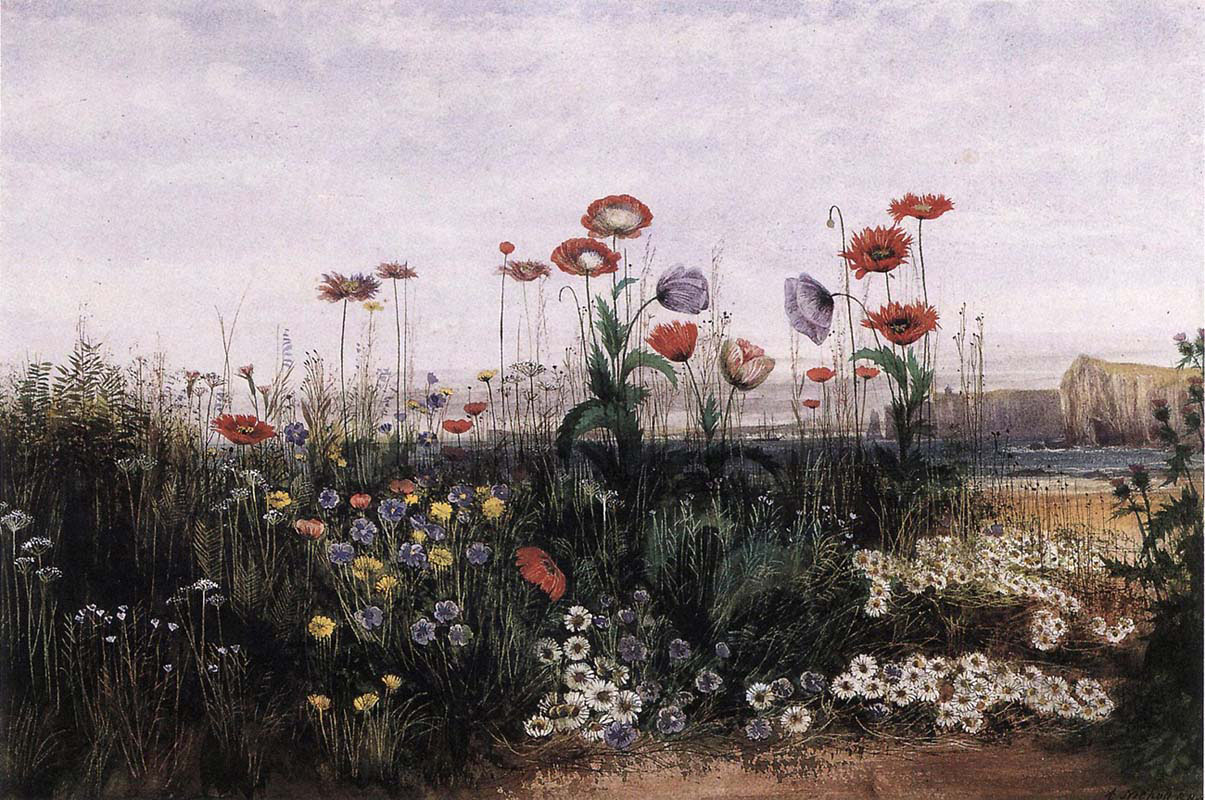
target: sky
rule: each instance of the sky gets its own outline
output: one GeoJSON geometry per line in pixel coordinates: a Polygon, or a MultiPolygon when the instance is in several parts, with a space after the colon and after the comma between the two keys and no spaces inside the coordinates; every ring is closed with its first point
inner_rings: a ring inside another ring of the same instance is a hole
{"type": "MultiPolygon", "coordinates": [[[[653,209],[653,225],[627,249],[633,263],[653,247],[652,273],[678,263],[705,267],[722,247],[717,307],[732,314],[731,330],[786,362],[790,334],[782,309],[782,280],[805,270],[835,289],[843,283],[839,231],[825,227],[829,205],[840,205],[849,232],[888,222],[887,203],[907,191],[945,193],[956,209],[924,227],[929,298],[941,313],[946,356],[962,310],[984,316],[988,386],[1052,386],[1076,354],[1164,363],[1172,360],[1171,334],[1201,324],[1203,312],[1203,28],[1200,2],[530,2],[206,2],[193,3],[5,2],[0,7],[0,362],[63,358],[76,336],[78,319],[120,359],[161,351],[170,365],[209,371],[223,362],[219,314],[229,322],[243,300],[231,347],[234,362],[271,364],[284,328],[298,349],[338,357],[340,310],[315,299],[321,273],[369,270],[382,260],[406,261],[418,271],[411,309],[417,370],[473,371],[497,362],[498,241],[515,242],[516,256],[546,260],[559,241],[585,234],[578,221],[590,201],[608,194],[632,193],[653,209]]],[[[578,281],[557,272],[545,287],[553,346],[569,345],[577,323],[556,292],[578,281]]],[[[363,341],[368,313],[356,308],[349,316],[349,339],[363,341]]],[[[821,363],[829,351],[806,344],[803,357],[821,363]]],[[[386,329],[377,345],[387,362],[393,342],[386,329]]],[[[900,288],[907,291],[916,268],[903,267],[900,288]]],[[[882,284],[862,283],[875,305],[882,284]]],[[[389,306],[377,326],[393,324],[389,306]]]]}

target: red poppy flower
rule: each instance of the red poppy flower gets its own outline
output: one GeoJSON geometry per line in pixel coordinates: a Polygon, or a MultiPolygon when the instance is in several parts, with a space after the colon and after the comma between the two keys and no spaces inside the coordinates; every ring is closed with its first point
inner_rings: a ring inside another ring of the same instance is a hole
{"type": "Polygon", "coordinates": [[[868,380],[875,378],[880,374],[880,370],[878,368],[866,366],[859,366],[855,368],[855,374],[859,377],[868,380]]]}
{"type": "Polygon", "coordinates": [[[475,418],[487,409],[487,403],[479,401],[464,404],[464,412],[470,416],[475,418]]]}
{"type": "Polygon", "coordinates": [[[504,241],[499,243],[498,247],[500,252],[506,255],[513,253],[515,249],[514,245],[508,241],[504,241]]]}
{"type": "Polygon", "coordinates": [[[508,262],[497,271],[501,274],[506,275],[519,282],[530,282],[540,278],[549,276],[551,272],[549,265],[537,260],[518,260],[508,262]]]}
{"type": "Polygon", "coordinates": [[[294,524],[295,531],[302,537],[315,540],[319,538],[324,534],[325,526],[321,520],[315,519],[298,519],[294,524]]]}
{"type": "Polygon", "coordinates": [[[651,332],[646,341],[656,352],[673,362],[684,363],[690,358],[694,351],[697,341],[698,329],[696,324],[692,322],[683,323],[678,321],[674,321],[668,324],[658,324],[651,332]]]}
{"type": "Polygon", "coordinates": [[[806,371],[806,377],[810,380],[817,383],[823,383],[833,378],[836,374],[832,369],[825,367],[815,367],[806,371]]]}
{"type": "Polygon", "coordinates": [[[919,196],[913,193],[908,193],[899,199],[893,199],[890,205],[889,212],[896,223],[902,222],[903,218],[908,216],[923,220],[932,219],[939,217],[954,207],[953,202],[943,195],[927,194],[923,196],[919,196]]]}
{"type": "Polygon", "coordinates": [[[379,282],[371,276],[357,273],[350,276],[345,276],[339,273],[324,273],[322,283],[318,285],[319,299],[334,303],[349,300],[357,302],[363,302],[373,298],[380,286],[379,282]]]}
{"type": "Polygon", "coordinates": [[[620,238],[635,238],[641,236],[641,229],[649,226],[654,216],[646,205],[634,197],[625,194],[608,196],[592,202],[581,220],[582,225],[588,230],[591,237],[606,238],[614,236],[620,238]]]}
{"type": "Polygon", "coordinates": [[[806,399],[802,401],[803,405],[808,408],[814,410],[819,408],[821,404],[820,400],[816,399],[806,399]]]}
{"type": "Polygon", "coordinates": [[[868,273],[888,273],[907,261],[911,237],[898,227],[885,228],[876,227],[865,229],[853,237],[849,250],[839,253],[847,261],[851,269],[855,270],[855,278],[860,279],[868,273]]]}
{"type": "Polygon", "coordinates": [[[214,430],[235,444],[244,445],[252,445],[260,443],[276,435],[273,426],[251,415],[234,415],[224,414],[212,420],[211,425],[214,430]]]}
{"type": "Polygon", "coordinates": [[[875,312],[869,312],[862,322],[863,327],[874,329],[890,342],[900,345],[910,345],[939,327],[936,309],[921,302],[903,305],[892,301],[875,312]]]}
{"type": "Polygon", "coordinates": [[[403,280],[409,280],[417,277],[417,272],[413,269],[408,267],[408,263],[384,262],[378,266],[376,272],[377,276],[382,279],[403,280]]]}
{"type": "Polygon", "coordinates": [[[523,579],[536,586],[546,593],[553,602],[557,602],[564,594],[566,587],[565,575],[557,566],[549,554],[537,547],[529,546],[518,549],[515,562],[523,579]]]}
{"type": "Polygon", "coordinates": [[[558,268],[571,275],[594,277],[617,272],[620,254],[613,251],[604,244],[589,238],[573,238],[563,242],[551,253],[551,259],[558,268]]]}
{"type": "Polygon", "coordinates": [[[453,434],[463,434],[469,431],[473,424],[470,420],[464,419],[445,419],[442,424],[443,429],[453,434]]]}
{"type": "Polygon", "coordinates": [[[366,509],[371,503],[371,496],[365,493],[354,493],[349,499],[349,504],[354,508],[358,510],[366,509]]]}
{"type": "Polygon", "coordinates": [[[415,492],[416,486],[412,480],[408,479],[392,479],[389,485],[390,490],[396,494],[411,494],[415,492]]]}

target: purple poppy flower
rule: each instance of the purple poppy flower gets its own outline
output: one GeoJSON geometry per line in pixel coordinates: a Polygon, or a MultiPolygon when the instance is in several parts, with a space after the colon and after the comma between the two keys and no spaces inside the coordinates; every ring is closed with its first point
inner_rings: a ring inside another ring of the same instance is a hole
{"type": "Polygon", "coordinates": [[[770,722],[764,718],[759,717],[752,720],[746,725],[745,730],[746,736],[751,740],[761,740],[769,738],[772,733],[772,727],[770,722]]]}
{"type": "Polygon", "coordinates": [[[686,660],[691,656],[691,646],[686,640],[679,638],[675,638],[669,643],[668,650],[670,659],[676,661],[686,660]]]}
{"type": "Polygon", "coordinates": [[[679,733],[684,729],[686,720],[685,715],[680,707],[675,705],[670,705],[659,710],[656,722],[657,729],[663,734],[667,735],[679,733]]]}
{"type": "Polygon", "coordinates": [[[728,644],[724,642],[718,642],[715,646],[715,655],[721,659],[727,659],[731,657],[731,651],[728,644]]]}
{"type": "Polygon", "coordinates": [[[383,622],[383,612],[378,606],[369,606],[354,613],[354,617],[359,624],[366,630],[371,630],[380,626],[383,622]]]}
{"type": "Polygon", "coordinates": [[[638,738],[638,732],[632,725],[615,721],[607,725],[604,732],[604,740],[607,745],[617,750],[625,750],[638,738]]]}
{"type": "Polygon", "coordinates": [[[355,551],[352,544],[344,542],[337,542],[329,545],[328,552],[329,559],[333,564],[340,565],[344,565],[349,563],[355,558],[355,551]]]}
{"type": "Polygon", "coordinates": [[[656,297],[659,303],[668,310],[688,314],[697,314],[709,308],[709,288],[707,279],[701,270],[694,267],[688,268],[679,263],[661,275],[656,284],[656,297]]]}
{"type": "Polygon", "coordinates": [[[809,338],[816,344],[822,344],[830,333],[834,306],[833,295],[822,285],[805,272],[801,272],[797,278],[786,278],[784,288],[784,306],[787,317],[793,329],[809,338]]]}
{"type": "Polygon", "coordinates": [[[633,663],[647,659],[647,647],[633,635],[626,635],[620,639],[618,647],[621,659],[628,663],[633,663]]]}
{"type": "Polygon", "coordinates": [[[305,446],[309,433],[304,424],[298,421],[287,424],[284,428],[283,431],[286,442],[296,446],[305,446]]]}
{"type": "Polygon", "coordinates": [[[377,531],[377,527],[368,519],[362,517],[355,520],[352,524],[351,536],[352,540],[365,545],[371,545],[377,531]]]}
{"type": "Polygon", "coordinates": [[[491,492],[492,496],[503,501],[508,501],[511,496],[511,490],[509,486],[505,484],[496,484],[491,487],[491,492]]]}
{"type": "Polygon", "coordinates": [[[492,554],[491,548],[483,542],[474,542],[467,547],[465,552],[468,562],[474,566],[482,566],[488,562],[492,554]]]}
{"type": "Polygon", "coordinates": [[[339,503],[339,497],[336,491],[330,488],[326,488],[319,494],[318,503],[324,509],[329,510],[334,508],[339,503]]]}
{"type": "Polygon", "coordinates": [[[417,568],[422,568],[426,566],[427,562],[427,555],[422,543],[413,542],[402,545],[399,549],[397,559],[408,567],[417,568]]]}
{"type": "Polygon", "coordinates": [[[448,632],[448,638],[450,643],[455,646],[465,646],[473,637],[473,632],[468,626],[461,624],[457,624],[451,626],[448,632]]]}
{"type": "Polygon", "coordinates": [[[399,522],[403,518],[405,514],[406,507],[403,501],[397,498],[387,498],[379,503],[378,508],[378,513],[381,519],[393,523],[399,522]]]}
{"type": "Polygon", "coordinates": [[[412,641],[421,646],[425,646],[434,640],[436,632],[436,625],[425,617],[422,617],[412,625],[410,629],[412,641]]]}
{"type": "Polygon", "coordinates": [[[458,617],[460,613],[459,607],[453,600],[445,600],[436,602],[434,609],[434,615],[437,621],[445,624],[450,622],[458,617]]]}

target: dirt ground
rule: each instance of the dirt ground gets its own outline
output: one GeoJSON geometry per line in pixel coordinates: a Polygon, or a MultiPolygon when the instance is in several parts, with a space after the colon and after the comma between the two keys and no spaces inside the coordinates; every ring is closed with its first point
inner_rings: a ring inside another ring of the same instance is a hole
{"type": "MultiPolygon", "coordinates": [[[[1126,796],[1127,782],[1107,753],[1096,750],[1059,750],[1031,738],[1008,744],[965,746],[946,744],[916,751],[902,746],[882,753],[859,756],[838,754],[832,763],[810,774],[805,771],[776,775],[766,771],[751,771],[737,761],[714,760],[705,769],[684,774],[680,768],[634,763],[624,773],[593,773],[567,770],[549,770],[521,779],[445,795],[459,800],[477,797],[553,800],[621,798],[683,800],[750,800],[768,798],[807,798],[811,800],[869,800],[878,798],[932,800],[1020,800],[1024,798],[1059,798],[1091,800],[1126,796]]],[[[1199,793],[1185,792],[1174,797],[1200,797],[1199,793]]]]}

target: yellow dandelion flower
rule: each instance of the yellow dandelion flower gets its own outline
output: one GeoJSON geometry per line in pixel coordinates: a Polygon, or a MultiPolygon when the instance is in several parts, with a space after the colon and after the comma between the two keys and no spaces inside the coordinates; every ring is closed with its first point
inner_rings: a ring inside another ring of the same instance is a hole
{"type": "Polygon", "coordinates": [[[368,580],[373,578],[383,570],[383,563],[378,559],[368,556],[359,556],[354,559],[352,563],[352,573],[355,578],[364,580],[368,580]]]}
{"type": "Polygon", "coordinates": [[[377,580],[375,587],[377,591],[386,594],[390,593],[395,588],[396,588],[399,582],[397,578],[391,575],[385,575],[377,580]]]}
{"type": "Polygon", "coordinates": [[[491,488],[487,486],[479,486],[474,489],[476,498],[480,501],[483,501],[487,499],[491,496],[492,492],[491,488]]]}
{"type": "Polygon", "coordinates": [[[428,536],[426,532],[422,530],[416,529],[412,531],[411,536],[412,541],[422,544],[427,540],[428,536]]]}
{"type": "Polygon", "coordinates": [[[384,304],[378,301],[369,301],[362,304],[363,309],[371,313],[376,313],[384,310],[384,304]]]}
{"type": "Polygon", "coordinates": [[[453,394],[455,390],[451,387],[445,387],[440,387],[439,391],[444,397],[449,397],[453,394]]]}
{"type": "Polygon", "coordinates": [[[273,509],[282,509],[292,504],[292,497],[285,491],[274,491],[267,493],[266,498],[267,505],[273,509]]]}
{"type": "Polygon", "coordinates": [[[446,523],[451,519],[452,513],[452,506],[446,502],[436,502],[431,505],[428,512],[428,517],[435,522],[442,524],[446,523]]]}
{"type": "Polygon", "coordinates": [[[340,468],[345,468],[349,465],[345,458],[339,457],[335,462],[336,466],[340,468]]]}
{"type": "Polygon", "coordinates": [[[294,458],[299,461],[304,461],[306,458],[306,454],[303,452],[297,452],[294,454],[294,458]]]}
{"type": "Polygon", "coordinates": [[[307,625],[307,632],[316,639],[321,640],[329,638],[337,626],[334,620],[326,616],[320,615],[315,615],[307,625]]]}
{"type": "Polygon", "coordinates": [[[496,497],[491,497],[482,504],[482,512],[485,517],[490,520],[497,520],[504,514],[506,509],[505,504],[502,500],[496,497]]]}
{"type": "Polygon", "coordinates": [[[436,568],[444,568],[450,566],[453,562],[453,556],[450,550],[442,546],[432,548],[428,555],[428,560],[431,565],[436,568]]]}
{"type": "Polygon", "coordinates": [[[375,692],[370,692],[361,695],[355,698],[353,704],[357,712],[365,712],[375,706],[379,700],[379,695],[375,692]]]}
{"type": "Polygon", "coordinates": [[[419,495],[411,493],[405,496],[404,501],[407,505],[417,505],[420,501],[419,495]]]}
{"type": "Polygon", "coordinates": [[[331,705],[331,700],[328,696],[321,694],[310,694],[307,698],[308,704],[321,714],[329,709],[331,705]]]}
{"type": "Polygon", "coordinates": [[[477,375],[477,379],[478,381],[487,383],[495,377],[498,371],[491,369],[486,369],[480,371],[477,375]]]}
{"type": "Polygon", "coordinates": [[[412,409],[417,409],[421,407],[420,403],[417,401],[412,399],[407,402],[407,406],[412,409]]]}
{"type": "Polygon", "coordinates": [[[387,674],[382,676],[381,680],[385,687],[387,693],[391,693],[399,688],[402,682],[401,678],[394,674],[387,674]]]}

